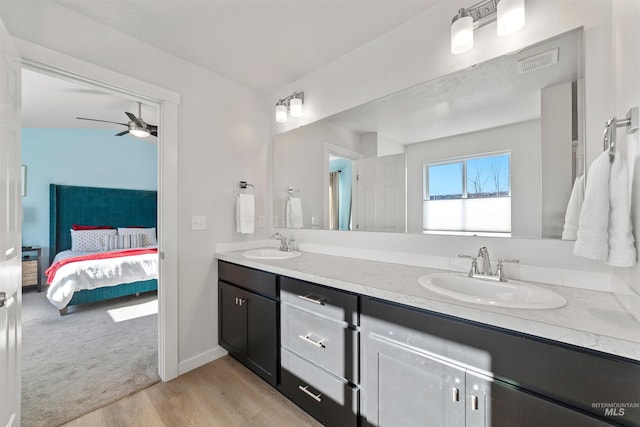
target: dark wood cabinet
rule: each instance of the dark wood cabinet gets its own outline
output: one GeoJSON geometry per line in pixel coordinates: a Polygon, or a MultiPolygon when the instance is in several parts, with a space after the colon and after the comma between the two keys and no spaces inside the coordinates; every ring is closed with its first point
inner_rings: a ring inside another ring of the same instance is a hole
{"type": "Polygon", "coordinates": [[[434,313],[364,297],[361,316],[363,356],[362,412],[364,425],[376,426],[395,425],[424,425],[426,419],[434,425],[453,426],[574,426],[638,425],[637,413],[628,412],[625,416],[605,416],[604,410],[593,407],[596,402],[624,402],[638,395],[640,368],[638,364],[572,348],[532,337],[434,313]],[[606,378],[598,373],[605,369],[606,378]]]}
{"type": "MultiPolygon", "coordinates": [[[[278,301],[274,298],[256,293],[231,283],[235,278],[222,266],[219,276],[219,342],[231,355],[272,385],[277,387],[278,379],[279,358],[278,321],[278,301]]],[[[265,272],[259,272],[251,279],[251,269],[235,266],[243,270],[238,281],[243,283],[246,278],[254,289],[261,289],[261,284],[268,290],[264,293],[271,294],[271,285],[276,283],[276,278],[272,275],[264,276],[265,272]],[[266,283],[260,282],[266,277],[266,283]]],[[[237,271],[235,267],[231,271],[237,271]]]]}

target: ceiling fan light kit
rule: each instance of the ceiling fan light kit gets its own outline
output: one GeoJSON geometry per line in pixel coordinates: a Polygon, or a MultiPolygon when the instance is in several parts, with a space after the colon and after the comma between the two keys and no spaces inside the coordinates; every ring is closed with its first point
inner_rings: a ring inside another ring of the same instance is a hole
{"type": "Polygon", "coordinates": [[[122,136],[128,134],[141,138],[144,138],[152,135],[157,137],[158,131],[158,127],[147,123],[142,119],[141,108],[141,103],[138,101],[138,117],[131,113],[125,112],[130,120],[128,123],[124,123],[111,121],[87,118],[80,117],[76,117],[77,119],[109,123],[121,125],[128,127],[127,130],[116,134],[115,136],[122,136]]]}

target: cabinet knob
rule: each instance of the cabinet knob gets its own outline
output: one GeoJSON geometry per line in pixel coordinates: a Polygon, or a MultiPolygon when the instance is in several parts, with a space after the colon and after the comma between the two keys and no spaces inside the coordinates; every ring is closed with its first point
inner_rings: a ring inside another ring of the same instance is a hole
{"type": "Polygon", "coordinates": [[[246,301],[246,299],[236,297],[235,300],[236,305],[242,306],[246,301]]]}

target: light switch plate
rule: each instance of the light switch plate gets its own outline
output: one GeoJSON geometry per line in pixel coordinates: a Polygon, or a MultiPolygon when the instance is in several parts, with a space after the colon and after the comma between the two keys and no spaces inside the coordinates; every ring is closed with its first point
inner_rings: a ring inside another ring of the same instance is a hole
{"type": "Polygon", "coordinates": [[[195,215],[191,217],[191,230],[205,230],[206,228],[206,216],[197,216],[195,215]]]}

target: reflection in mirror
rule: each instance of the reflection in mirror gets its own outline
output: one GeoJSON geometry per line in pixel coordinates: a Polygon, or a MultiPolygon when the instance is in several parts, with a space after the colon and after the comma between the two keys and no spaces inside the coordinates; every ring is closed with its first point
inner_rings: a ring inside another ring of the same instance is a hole
{"type": "Polygon", "coordinates": [[[560,238],[567,204],[574,180],[584,172],[583,99],[583,31],[577,29],[540,43],[385,97],[274,137],[273,146],[274,226],[285,227],[288,186],[299,188],[304,228],[422,233],[480,234],[535,238],[560,238]],[[439,175],[444,181],[439,188],[431,181],[439,175]],[[445,165],[457,172],[444,175],[445,165]]]}

